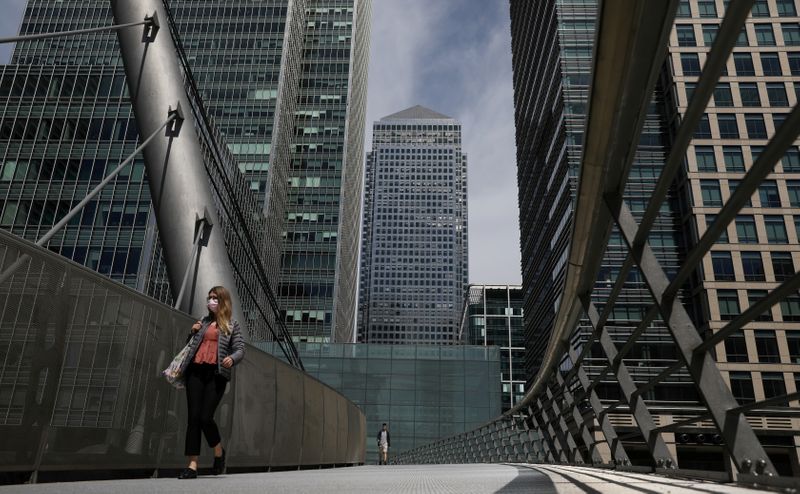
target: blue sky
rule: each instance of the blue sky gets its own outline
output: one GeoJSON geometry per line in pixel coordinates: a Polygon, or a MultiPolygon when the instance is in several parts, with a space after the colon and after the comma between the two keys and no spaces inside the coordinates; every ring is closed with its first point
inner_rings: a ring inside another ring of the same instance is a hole
{"type": "MultiPolygon", "coordinates": [[[[468,154],[470,282],[492,284],[521,283],[515,155],[513,99],[508,1],[501,0],[373,0],[373,10],[367,115],[366,149],[370,150],[372,122],[397,111],[419,104],[458,119],[463,125],[463,149],[468,154]]],[[[17,32],[26,0],[0,0],[3,9],[0,18],[0,36],[10,36],[17,32]]],[[[0,45],[0,63],[7,63],[10,56],[10,45],[0,45]]]]}

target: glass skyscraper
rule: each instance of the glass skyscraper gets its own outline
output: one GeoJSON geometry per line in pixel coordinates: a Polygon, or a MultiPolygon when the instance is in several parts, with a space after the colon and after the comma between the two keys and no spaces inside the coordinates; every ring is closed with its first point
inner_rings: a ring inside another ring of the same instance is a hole
{"type": "Polygon", "coordinates": [[[461,145],[461,124],[454,119],[421,106],[415,106],[386,117],[374,123],[372,149],[367,158],[364,216],[362,232],[359,315],[359,341],[373,343],[456,343],[461,319],[463,300],[468,278],[467,235],[467,160],[461,145]]]}
{"type": "MultiPolygon", "coordinates": [[[[526,345],[529,351],[526,364],[531,376],[538,369],[558,305],[569,246],[569,232],[580,158],[591,68],[596,2],[592,0],[561,0],[530,2],[511,0],[511,8],[526,345]]],[[[687,154],[684,172],[676,180],[648,239],[668,277],[675,272],[685,252],[705,230],[797,98],[800,70],[800,28],[794,0],[757,1],[687,154]]],[[[797,230],[800,202],[793,200],[795,171],[800,173],[800,151],[795,147],[788,153],[712,251],[693,280],[678,294],[699,330],[711,334],[792,274],[800,258],[797,230]]],[[[640,219],[670,147],[671,125],[684,113],[728,2],[691,0],[681,2],[665,63],[651,102],[624,196],[636,220],[640,219]]],[[[741,404],[796,390],[800,374],[800,348],[793,334],[799,329],[800,298],[792,296],[719,346],[716,353],[721,370],[741,404]]],[[[657,320],[640,336],[626,360],[633,379],[641,386],[677,359],[662,321],[657,320]]],[[[672,420],[683,410],[692,410],[698,399],[684,369],[641,395],[657,421],[672,420]]],[[[618,346],[625,341],[653,301],[634,268],[606,325],[618,346]]],[[[798,438],[785,435],[793,427],[787,421],[764,417],[752,422],[779,469],[796,468],[798,438]]],[[[593,293],[593,302],[601,308],[621,267],[626,251],[619,233],[614,230],[593,293]]],[[[721,451],[686,433],[673,440],[682,465],[723,468],[721,451]]],[[[622,397],[617,383],[609,379],[596,388],[600,398],[611,404],[622,397]]],[[[591,377],[601,371],[607,363],[603,352],[593,352],[585,362],[591,377]]],[[[612,412],[610,416],[615,426],[634,431],[632,415],[612,412]]],[[[578,347],[591,329],[585,320],[571,342],[578,347]]]]}
{"type": "Polygon", "coordinates": [[[505,285],[479,285],[471,284],[468,289],[461,326],[461,340],[470,345],[496,346],[500,348],[502,405],[503,413],[509,410],[524,397],[527,378],[524,363],[525,353],[523,327],[523,302],[521,286],[505,285]]]}
{"type": "MultiPolygon", "coordinates": [[[[355,315],[355,240],[357,233],[362,150],[370,10],[369,0],[265,0],[256,4],[239,0],[215,2],[174,0],[170,4],[205,105],[249,185],[252,197],[242,200],[260,203],[266,217],[262,256],[289,330],[297,337],[352,341],[355,315]],[[308,120],[321,132],[310,136],[308,120]]],[[[137,136],[114,32],[21,43],[15,49],[12,64],[3,68],[0,95],[4,103],[0,130],[0,226],[34,241],[137,146],[137,136]]],[[[158,237],[142,163],[138,161],[48,244],[49,248],[166,302],[171,298],[158,245],[158,237]]],[[[21,34],[96,27],[114,23],[107,1],[80,1],[30,0],[21,26],[21,34]]]]}

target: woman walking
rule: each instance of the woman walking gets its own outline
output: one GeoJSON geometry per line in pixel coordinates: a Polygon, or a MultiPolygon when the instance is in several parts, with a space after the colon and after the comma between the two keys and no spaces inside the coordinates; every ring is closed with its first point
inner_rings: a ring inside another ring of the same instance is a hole
{"type": "Polygon", "coordinates": [[[225,465],[225,453],[218,428],[214,420],[214,413],[225,391],[226,386],[231,377],[231,368],[244,358],[244,342],[238,322],[231,319],[232,311],[231,297],[229,291],[221,286],[216,286],[209,291],[207,301],[208,315],[192,326],[192,332],[189,337],[191,344],[190,358],[184,371],[188,414],[188,424],[185,442],[185,454],[189,459],[188,467],[181,472],[178,479],[188,479],[197,478],[198,460],[201,444],[201,430],[205,437],[208,445],[214,449],[213,474],[218,475],[223,473],[225,465]]]}

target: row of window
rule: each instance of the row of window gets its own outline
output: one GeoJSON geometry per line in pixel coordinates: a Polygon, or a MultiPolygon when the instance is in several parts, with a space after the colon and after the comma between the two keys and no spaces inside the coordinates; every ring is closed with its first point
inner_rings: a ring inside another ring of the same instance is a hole
{"type": "MultiPolygon", "coordinates": [[[[758,186],[758,196],[761,208],[800,207],[800,180],[786,180],[786,185],[787,197],[782,201],[778,185],[775,180],[766,180],[758,186]],[[788,206],[786,203],[788,199],[788,206]]],[[[700,186],[702,202],[702,206],[707,207],[721,207],[723,203],[720,186],[720,181],[715,179],[700,179],[700,186]]],[[[738,180],[731,180],[727,180],[730,193],[732,196],[741,181],[738,180]]],[[[753,207],[752,201],[748,200],[744,207],[753,207]]]]}
{"type": "MultiPolygon", "coordinates": [[[[737,215],[735,222],[735,226],[738,244],[753,244],[764,243],[758,232],[754,215],[737,215]]],[[[767,243],[772,244],[789,244],[789,239],[783,216],[777,215],[763,215],[763,222],[767,243]]],[[[726,229],[716,242],[720,243],[731,243],[726,229]]],[[[800,216],[794,216],[794,222],[796,231],[796,235],[800,238],[800,216]]],[[[715,215],[706,215],[706,220],[708,224],[714,223],[715,215]]]]}
{"type": "MultiPolygon", "coordinates": [[[[782,361],[779,349],[778,335],[773,330],[753,330],[752,334],[755,345],[754,349],[759,363],[781,363],[782,361]]],[[[726,362],[741,363],[752,362],[753,360],[749,355],[746,335],[744,331],[739,331],[726,337],[724,347],[725,345],[726,362]]],[[[786,331],[785,336],[786,345],[788,350],[788,363],[800,364],[800,331],[786,331]]]]}
{"type": "MultiPolygon", "coordinates": [[[[756,402],[755,397],[752,374],[748,372],[729,371],[731,390],[734,397],[741,405],[756,402]]],[[[775,372],[760,372],[764,396],[766,400],[788,394],[783,373],[775,372]]],[[[800,374],[795,374],[794,377],[796,389],[800,389],[800,374]]]]}
{"type": "MultiPolygon", "coordinates": [[[[777,42],[772,23],[758,23],[753,25],[754,33],[757,46],[777,46],[777,42]]],[[[698,46],[693,25],[683,25],[679,24],[675,26],[678,46],[685,47],[694,47],[698,46]]],[[[793,23],[780,24],[780,29],[786,46],[800,46],[800,25],[793,23]]],[[[716,24],[700,24],[704,45],[709,47],[713,44],[720,26],[716,24]]],[[[737,40],[736,46],[750,46],[747,30],[744,26],[737,40]]]]}
{"type": "MultiPolygon", "coordinates": [[[[743,114],[741,119],[737,118],[738,114],[714,114],[717,126],[716,133],[712,133],[712,129],[708,113],[705,114],[698,123],[693,136],[698,139],[710,139],[714,138],[727,139],[740,139],[745,137],[740,130],[739,120],[743,121],[747,139],[768,139],[769,136],[763,114],[743,114]]],[[[774,129],[779,129],[786,117],[786,114],[771,114],[774,129]]]]}
{"type": "MultiPolygon", "coordinates": [[[[741,263],[741,270],[745,281],[767,281],[764,266],[763,258],[767,253],[755,251],[742,251],[737,253],[741,263]]],[[[723,251],[712,251],[711,255],[712,267],[715,281],[737,281],[734,265],[734,257],[731,252],[723,251]]],[[[772,267],[774,280],[780,282],[788,280],[795,274],[795,270],[791,253],[774,251],[768,253],[770,262],[772,267]]]]}
{"type": "MultiPolygon", "coordinates": [[[[720,171],[728,172],[741,173],[745,172],[745,160],[741,146],[721,146],[722,158],[721,164],[725,166],[721,171],[718,167],[717,154],[720,148],[706,145],[694,145],[697,172],[716,172],[720,171]]],[[[781,160],[784,173],[800,173],[800,150],[795,147],[791,147],[781,160]]],[[[763,150],[763,146],[750,146],[751,158],[750,163],[755,163],[763,150]]]]}
{"type": "MultiPolygon", "coordinates": [[[[770,11],[770,3],[766,0],[756,0],[751,10],[752,17],[769,17],[776,14],[780,17],[793,17],[797,15],[797,11],[795,5],[794,0],[774,0],[773,4],[774,6],[772,11],[770,11]]],[[[696,3],[696,16],[703,18],[713,18],[718,17],[717,3],[713,0],[698,0],[696,3]]],[[[689,0],[680,0],[679,7],[677,13],[677,17],[693,17],[691,6],[689,0]]],[[[723,4],[726,8],[731,0],[724,0],[723,4]]]]}
{"type": "MultiPolygon", "coordinates": [[[[782,67],[780,59],[780,54],[772,52],[764,52],[759,55],[762,73],[758,75],[771,76],[779,76],[786,75],[782,67]]],[[[742,77],[751,77],[757,75],[755,68],[753,61],[752,54],[748,52],[737,52],[732,55],[736,76],[742,77]]],[[[700,76],[702,65],[700,61],[700,55],[697,53],[681,53],[680,56],[681,67],[683,76],[700,76]]],[[[786,53],[789,72],[792,76],[800,74],[800,52],[786,53]]],[[[723,71],[722,76],[728,76],[727,67],[723,71]]]]}
{"type": "MultiPolygon", "coordinates": [[[[738,291],[731,289],[717,289],[716,293],[720,316],[720,320],[725,321],[733,320],[741,314],[741,310],[738,291]]],[[[788,297],[780,302],[779,307],[783,322],[800,322],[800,295],[795,294],[788,297]]],[[[767,290],[747,290],[748,307],[757,303],[767,295],[767,290]]],[[[773,321],[771,310],[767,310],[756,319],[759,321],[773,321]]]]}

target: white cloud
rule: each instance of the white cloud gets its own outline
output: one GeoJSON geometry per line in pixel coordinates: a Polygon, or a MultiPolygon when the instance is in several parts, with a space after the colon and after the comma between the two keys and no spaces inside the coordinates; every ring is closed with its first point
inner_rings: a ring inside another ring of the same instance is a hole
{"type": "Polygon", "coordinates": [[[447,2],[424,0],[373,0],[372,44],[367,117],[367,150],[371,147],[371,123],[384,116],[419,103],[456,118],[463,124],[463,146],[469,161],[469,192],[470,283],[521,283],[520,262],[510,36],[508,2],[487,2],[483,0],[451,0],[447,2]]]}

